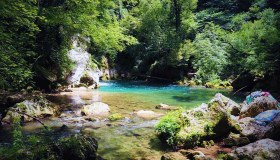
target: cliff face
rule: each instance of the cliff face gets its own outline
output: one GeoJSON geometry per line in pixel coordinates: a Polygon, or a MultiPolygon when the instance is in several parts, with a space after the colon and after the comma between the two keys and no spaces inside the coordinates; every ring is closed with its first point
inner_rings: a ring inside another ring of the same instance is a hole
{"type": "Polygon", "coordinates": [[[82,82],[88,86],[98,87],[99,83],[99,79],[102,75],[102,73],[99,69],[97,65],[92,61],[91,54],[87,52],[87,44],[89,41],[89,39],[80,37],[79,35],[74,35],[72,38],[72,48],[68,53],[69,58],[73,61],[75,65],[70,75],[67,79],[68,84],[72,87],[81,85],[82,82]]]}

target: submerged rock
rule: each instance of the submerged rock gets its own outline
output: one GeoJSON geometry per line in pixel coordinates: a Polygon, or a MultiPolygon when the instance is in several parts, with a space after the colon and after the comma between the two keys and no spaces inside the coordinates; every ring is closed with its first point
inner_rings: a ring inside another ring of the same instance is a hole
{"type": "Polygon", "coordinates": [[[2,122],[11,123],[14,117],[21,117],[21,121],[22,120],[25,122],[32,121],[33,119],[33,117],[38,118],[43,118],[47,116],[52,116],[57,115],[59,111],[57,106],[56,106],[43,97],[41,95],[30,100],[26,100],[20,103],[18,103],[14,106],[10,108],[9,109],[6,115],[3,119],[2,122]]]}
{"type": "Polygon", "coordinates": [[[163,103],[160,104],[156,106],[155,105],[155,109],[166,110],[170,110],[168,111],[173,110],[178,110],[179,108],[174,106],[170,106],[166,104],[161,104],[163,103]]]}
{"type": "Polygon", "coordinates": [[[141,110],[137,112],[136,111],[136,116],[144,119],[148,119],[146,120],[157,118],[163,115],[164,114],[160,114],[153,112],[155,111],[145,110],[141,110]]]}
{"type": "Polygon", "coordinates": [[[116,113],[111,115],[107,118],[111,121],[115,121],[120,120],[124,118],[120,113],[116,113]]]}
{"type": "Polygon", "coordinates": [[[101,102],[93,102],[92,104],[84,106],[82,109],[81,113],[87,116],[106,117],[108,116],[110,111],[110,107],[106,104],[101,102]]]}
{"type": "Polygon", "coordinates": [[[276,160],[280,159],[280,142],[269,139],[263,139],[253,143],[252,143],[242,147],[240,147],[234,150],[233,153],[232,157],[234,158],[234,157],[238,159],[255,160],[264,160],[262,159],[276,160]]]}

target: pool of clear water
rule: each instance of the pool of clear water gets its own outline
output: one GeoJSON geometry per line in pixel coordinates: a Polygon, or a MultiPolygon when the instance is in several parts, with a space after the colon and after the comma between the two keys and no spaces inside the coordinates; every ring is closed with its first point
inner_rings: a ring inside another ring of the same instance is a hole
{"type": "MultiPolygon", "coordinates": [[[[73,92],[68,92],[52,95],[48,95],[48,99],[64,108],[64,112],[67,114],[72,111],[78,109],[82,106],[96,101],[100,101],[109,105],[110,107],[110,114],[118,113],[127,118],[115,122],[111,122],[106,119],[103,119],[97,122],[85,122],[81,120],[82,116],[78,117],[76,115],[68,119],[56,117],[44,120],[44,123],[54,128],[62,126],[63,124],[69,126],[72,131],[76,133],[82,133],[90,135],[96,138],[99,144],[98,154],[105,159],[159,159],[164,152],[168,151],[168,147],[161,143],[156,136],[154,129],[155,124],[158,123],[159,119],[147,120],[142,119],[135,116],[135,112],[141,110],[151,110],[157,113],[164,114],[167,112],[165,111],[155,109],[155,106],[161,103],[181,107],[185,109],[190,109],[198,106],[202,103],[208,102],[215,94],[219,92],[237,101],[240,101],[240,97],[231,95],[229,90],[219,90],[172,85],[157,85],[144,82],[130,81],[109,81],[105,82],[101,82],[101,86],[98,90],[77,89],[73,89],[73,92]]],[[[28,133],[40,130],[42,126],[35,122],[24,125],[23,130],[28,133]]]]}
{"type": "Polygon", "coordinates": [[[230,94],[230,90],[225,90],[209,89],[201,87],[192,87],[173,85],[160,85],[150,84],[145,82],[117,81],[111,81],[107,82],[101,82],[101,87],[98,91],[105,94],[118,95],[123,95],[124,97],[128,96],[132,100],[136,100],[140,102],[153,104],[156,105],[162,103],[174,106],[179,106],[183,108],[188,109],[195,107],[210,100],[218,92],[230,97],[237,101],[241,101],[240,96],[234,96],[230,94]]]}

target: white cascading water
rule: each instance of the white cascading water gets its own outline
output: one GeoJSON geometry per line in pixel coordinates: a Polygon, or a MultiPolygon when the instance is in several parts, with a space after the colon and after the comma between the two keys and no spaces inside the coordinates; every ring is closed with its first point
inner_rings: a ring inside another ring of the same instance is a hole
{"type": "MultiPolygon", "coordinates": [[[[99,79],[102,75],[102,73],[98,68],[94,69],[90,68],[91,61],[91,55],[86,50],[86,45],[81,43],[79,40],[79,35],[74,35],[72,39],[73,50],[72,48],[68,53],[69,58],[75,63],[75,66],[70,76],[68,77],[67,82],[71,85],[76,85],[80,84],[80,80],[82,76],[86,74],[92,78],[96,83],[98,86],[99,84],[99,79]]],[[[87,40],[85,39],[84,39],[85,41],[87,40]]]]}

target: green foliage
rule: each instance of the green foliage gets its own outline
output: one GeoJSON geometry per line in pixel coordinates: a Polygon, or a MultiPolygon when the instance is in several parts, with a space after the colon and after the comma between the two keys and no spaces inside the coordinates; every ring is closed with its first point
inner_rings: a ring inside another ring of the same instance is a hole
{"type": "Polygon", "coordinates": [[[20,88],[25,87],[29,84],[32,77],[32,72],[30,68],[30,62],[37,55],[34,51],[35,46],[34,44],[36,35],[39,31],[38,27],[35,23],[36,20],[42,18],[37,15],[38,9],[36,3],[36,1],[32,0],[22,1],[24,0],[14,1],[4,0],[0,2],[0,21],[1,19],[0,29],[0,88],[4,89],[13,88],[20,88]]]}
{"type": "Polygon", "coordinates": [[[208,88],[225,89],[232,89],[232,87],[230,81],[228,80],[223,81],[219,79],[214,79],[212,80],[211,80],[205,83],[205,86],[208,88]]]}
{"type": "Polygon", "coordinates": [[[71,37],[76,34],[87,38],[87,50],[93,54],[92,59],[97,61],[89,66],[93,68],[98,66],[104,55],[108,58],[109,65],[116,66],[126,71],[134,72],[138,74],[153,74],[158,77],[163,76],[160,72],[167,74],[166,70],[177,75],[172,77],[169,72],[166,78],[178,81],[186,77],[188,72],[195,73],[195,77],[190,77],[198,84],[214,83],[212,86],[237,77],[240,73],[249,73],[255,77],[261,79],[275,75],[279,75],[280,56],[279,47],[280,40],[279,9],[279,4],[273,1],[255,0],[244,1],[234,0],[221,1],[217,0],[139,0],[119,1],[101,0],[68,0],[62,1],[58,0],[48,1],[23,0],[15,1],[1,0],[0,5],[0,88],[18,90],[29,86],[50,89],[55,87],[57,83],[63,84],[73,66],[67,55],[68,50],[71,49],[71,37]],[[175,69],[178,73],[173,73],[175,69]]]}
{"type": "Polygon", "coordinates": [[[239,53],[243,58],[238,62],[234,65],[241,65],[242,69],[238,69],[241,70],[250,71],[252,74],[258,77],[262,77],[266,74],[272,74],[278,71],[279,65],[279,45],[280,40],[279,36],[280,36],[279,24],[278,19],[280,18],[279,13],[275,13],[272,9],[268,9],[258,14],[259,19],[252,22],[243,23],[239,31],[231,33],[229,37],[229,41],[232,45],[239,53]]]}
{"type": "Polygon", "coordinates": [[[160,121],[156,126],[156,131],[160,138],[164,140],[166,140],[167,144],[172,145],[175,143],[176,139],[176,135],[180,130],[186,123],[187,121],[186,122],[182,116],[181,117],[182,111],[183,110],[180,110],[176,111],[167,113],[164,117],[162,117],[160,121]]]}
{"type": "MultiPolygon", "coordinates": [[[[23,136],[21,131],[19,127],[14,128],[13,135],[13,140],[11,145],[0,144],[0,151],[1,159],[10,160],[48,160],[63,159],[67,160],[74,159],[83,159],[81,160],[90,159],[96,159],[97,143],[94,139],[89,137],[78,135],[74,135],[67,137],[54,138],[53,133],[49,130],[42,131],[40,135],[33,135],[23,136]]],[[[13,124],[17,126],[17,123],[13,124]]]]}
{"type": "Polygon", "coordinates": [[[21,131],[20,120],[20,116],[16,117],[13,120],[13,130],[12,134],[13,140],[13,146],[15,149],[20,148],[23,144],[22,140],[23,136],[21,131]]]}
{"type": "Polygon", "coordinates": [[[35,80],[37,86],[48,89],[52,88],[56,82],[62,83],[68,75],[72,67],[72,63],[68,58],[67,53],[71,44],[71,37],[75,34],[80,34],[81,36],[90,38],[90,50],[96,54],[107,55],[113,60],[117,52],[121,52],[129,45],[137,43],[137,40],[132,36],[128,35],[125,26],[121,25],[116,12],[118,8],[115,1],[105,0],[86,0],[82,1],[72,0],[61,1],[57,0],[51,1],[37,1],[33,0],[21,1],[11,1],[5,0],[0,2],[0,17],[1,21],[0,28],[0,72],[0,87],[3,89],[9,89],[18,90],[34,84],[35,80]]]}
{"type": "Polygon", "coordinates": [[[43,137],[40,137],[32,135],[27,137],[22,134],[20,123],[20,116],[13,118],[12,144],[10,145],[4,145],[0,148],[0,152],[1,158],[9,160],[33,159],[47,159],[51,159],[50,153],[46,153],[49,149],[49,147],[47,143],[49,141],[45,139],[44,142],[42,138],[43,137]],[[41,143],[46,143],[44,144],[41,143]]]}
{"type": "MultiPolygon", "coordinates": [[[[196,7],[196,0],[189,0],[185,1],[177,0],[163,0],[165,1],[157,0],[152,1],[148,0],[141,0],[138,6],[133,8],[129,13],[134,16],[132,17],[130,16],[132,30],[132,34],[137,38],[139,43],[128,48],[124,53],[125,54],[133,59],[132,63],[129,69],[133,71],[145,73],[150,73],[157,66],[162,66],[169,65],[176,66],[182,60],[182,56],[181,52],[178,52],[180,46],[183,41],[194,34],[196,26],[192,12],[196,7]]],[[[126,64],[124,64],[124,68],[128,68],[126,64]]]]}

